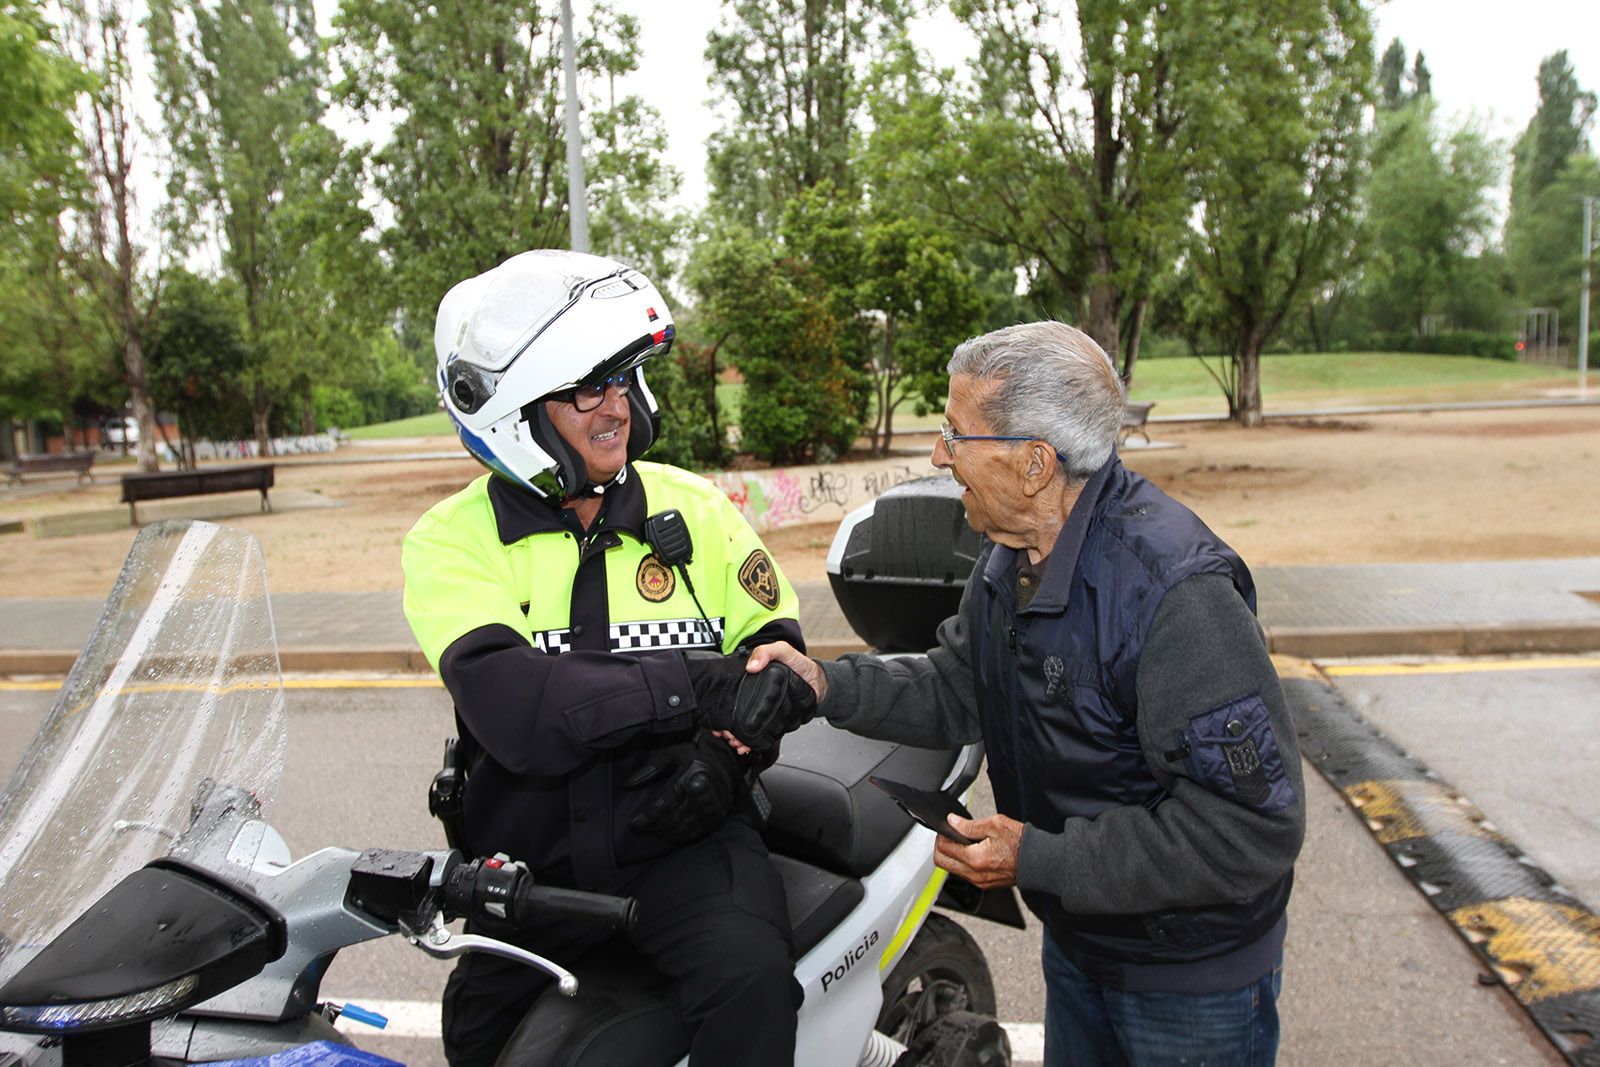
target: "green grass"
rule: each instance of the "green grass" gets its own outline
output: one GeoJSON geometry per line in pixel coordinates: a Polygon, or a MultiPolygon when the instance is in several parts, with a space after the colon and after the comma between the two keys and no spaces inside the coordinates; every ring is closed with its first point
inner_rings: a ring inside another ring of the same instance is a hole
{"type": "MultiPolygon", "coordinates": [[[[1373,403],[1402,403],[1505,398],[1534,395],[1539,385],[1571,379],[1576,372],[1550,367],[1471,357],[1390,353],[1268,355],[1262,358],[1263,399],[1267,412],[1318,406],[1352,406],[1373,403]]],[[[1197,358],[1174,357],[1141,361],[1136,367],[1132,399],[1159,403],[1158,414],[1220,413],[1227,410],[1220,390],[1197,358]]],[[[349,430],[350,438],[365,439],[453,434],[444,412],[435,413],[349,430]]],[[[715,390],[728,422],[737,424],[744,384],[719,383],[715,390]]],[[[941,419],[937,412],[918,419],[907,403],[896,412],[895,431],[935,428],[941,419]]],[[[1208,361],[1220,369],[1217,359],[1208,361]]]]}
{"type": "Polygon", "coordinates": [[[414,436],[453,436],[454,432],[448,417],[442,410],[394,421],[349,429],[346,433],[351,439],[379,439],[414,436]]]}

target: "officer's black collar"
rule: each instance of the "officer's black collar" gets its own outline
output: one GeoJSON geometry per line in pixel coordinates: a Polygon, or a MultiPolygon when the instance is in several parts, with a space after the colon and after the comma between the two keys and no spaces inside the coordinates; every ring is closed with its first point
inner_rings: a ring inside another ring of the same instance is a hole
{"type": "MultiPolygon", "coordinates": [[[[535,534],[553,532],[575,532],[582,535],[573,512],[519,487],[500,477],[491,475],[488,488],[488,495],[495,514],[498,534],[503,545],[510,545],[535,534]]],[[[647,508],[646,494],[636,469],[630,463],[625,479],[607,489],[601,496],[602,504],[596,528],[626,531],[641,540],[647,508]]]]}

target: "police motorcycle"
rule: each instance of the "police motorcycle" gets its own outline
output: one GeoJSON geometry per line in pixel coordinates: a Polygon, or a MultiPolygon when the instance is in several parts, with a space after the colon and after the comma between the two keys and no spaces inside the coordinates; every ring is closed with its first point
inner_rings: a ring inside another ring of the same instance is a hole
{"type": "MultiPolygon", "coordinates": [[[[296,1063],[386,1063],[354,1048],[332,1022],[344,1008],[321,1000],[320,981],[339,949],[392,935],[437,958],[478,950],[517,959],[558,979],[529,1012],[500,1061],[509,1065],[668,1062],[688,1047],[671,989],[658,974],[625,953],[595,952],[572,970],[516,945],[451,929],[451,919],[489,916],[515,924],[535,915],[628,928],[630,900],[536,885],[525,867],[503,856],[464,860],[457,851],[325,848],[296,860],[267,820],[286,747],[285,705],[260,546],[249,535],[200,522],[167,522],[142,530],[88,642],[0,798],[0,1065],[198,1063],[292,1054],[296,1063]]],[[[763,776],[774,808],[767,837],[787,892],[805,1001],[800,1013],[796,1064],[1006,1064],[1011,1059],[986,962],[970,935],[931,907],[935,902],[1020,925],[1014,894],[960,894],[932,864],[933,831],[917,825],[867,779],[879,776],[950,797],[967,794],[982,762],[978,749],[938,752],[865,741],[814,721],[786,740],[783,758],[763,776]]]]}

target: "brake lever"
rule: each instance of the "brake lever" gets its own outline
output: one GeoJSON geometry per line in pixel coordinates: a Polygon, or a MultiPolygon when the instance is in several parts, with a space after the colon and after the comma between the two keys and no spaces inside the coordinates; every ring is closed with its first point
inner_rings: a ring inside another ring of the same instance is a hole
{"type": "Polygon", "coordinates": [[[455,934],[445,926],[442,914],[436,912],[429,927],[423,931],[414,931],[402,921],[398,925],[409,943],[431,956],[441,959],[448,959],[472,951],[485,952],[541,969],[556,979],[559,991],[566,996],[575,996],[578,990],[578,979],[569,971],[549,959],[517,946],[496,939],[473,934],[455,934]]]}

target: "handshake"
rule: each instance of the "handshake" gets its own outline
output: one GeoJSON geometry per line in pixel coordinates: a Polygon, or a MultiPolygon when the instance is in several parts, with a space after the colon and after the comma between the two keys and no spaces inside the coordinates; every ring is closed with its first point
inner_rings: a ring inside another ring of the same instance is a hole
{"type": "Polygon", "coordinates": [[[757,673],[748,673],[743,657],[688,653],[684,662],[697,702],[694,739],[661,749],[656,760],[624,782],[628,789],[658,788],[629,821],[633,830],[683,844],[712,832],[726,819],[746,778],[738,753],[753,752],[762,766],[768,764],[781,737],[805,724],[816,714],[817,698],[810,685],[785,665],[774,661],[757,673]]]}
{"type": "Polygon", "coordinates": [[[685,664],[697,701],[696,722],[707,730],[728,735],[753,752],[764,756],[783,736],[809,721],[816,714],[817,700],[812,688],[791,669],[775,661],[758,673],[747,673],[745,659],[711,654],[686,653],[685,664]]]}

